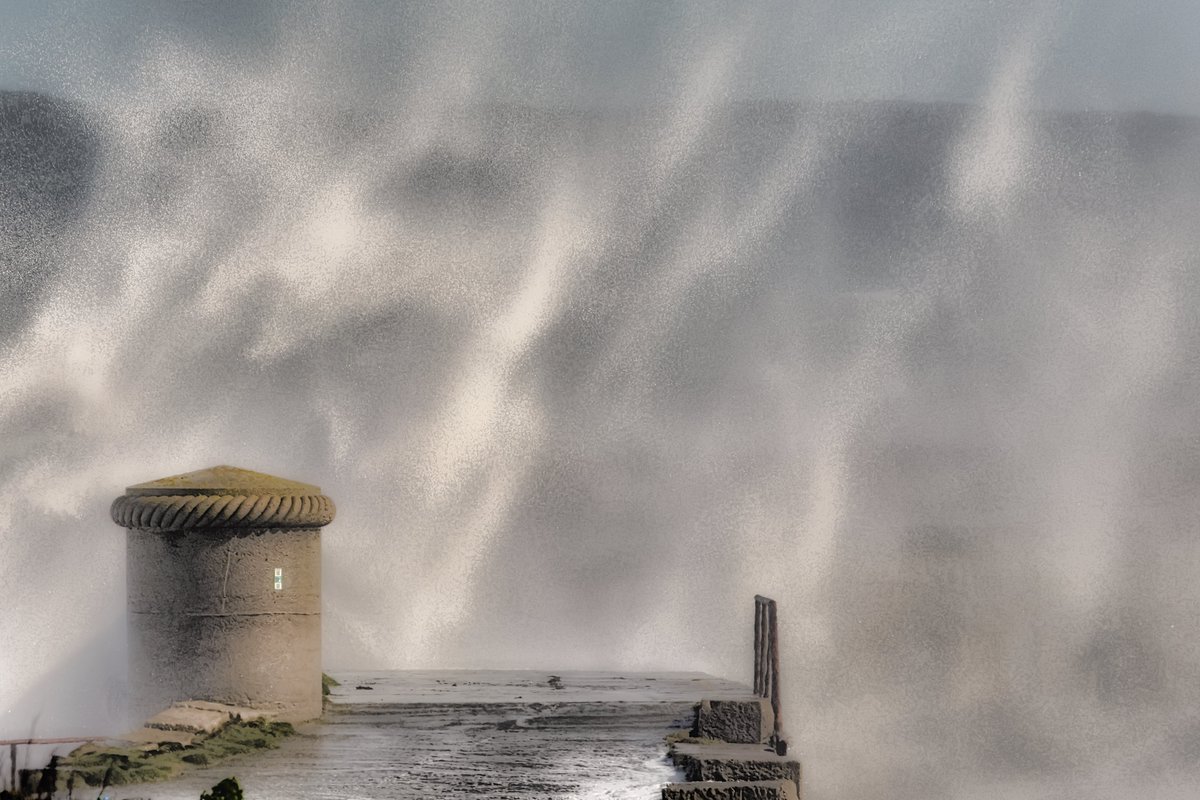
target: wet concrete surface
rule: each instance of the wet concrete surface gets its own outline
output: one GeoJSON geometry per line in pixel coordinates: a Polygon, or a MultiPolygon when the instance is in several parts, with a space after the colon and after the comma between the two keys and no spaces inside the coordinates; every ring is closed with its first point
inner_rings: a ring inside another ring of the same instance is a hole
{"type": "Polygon", "coordinates": [[[745,696],[747,687],[698,673],[539,672],[527,671],[389,671],[331,673],[341,685],[333,688],[322,722],[304,725],[276,751],[266,751],[201,768],[170,782],[110,789],[110,799],[151,798],[158,800],[197,800],[201,792],[231,774],[240,780],[248,800],[387,798],[658,798],[662,784],[681,778],[667,760],[663,738],[673,726],[690,726],[692,706],[703,697],[745,696]]]}

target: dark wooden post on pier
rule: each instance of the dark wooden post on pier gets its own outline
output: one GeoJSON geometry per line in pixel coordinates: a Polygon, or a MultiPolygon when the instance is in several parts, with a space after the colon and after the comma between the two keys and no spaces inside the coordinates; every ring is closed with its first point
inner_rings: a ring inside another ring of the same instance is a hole
{"type": "Polygon", "coordinates": [[[780,658],[776,601],[756,594],[755,598],[754,641],[754,693],[758,696],[769,700],[772,708],[774,719],[771,743],[780,755],[785,754],[787,746],[781,735],[782,730],[780,700],[780,658]]]}

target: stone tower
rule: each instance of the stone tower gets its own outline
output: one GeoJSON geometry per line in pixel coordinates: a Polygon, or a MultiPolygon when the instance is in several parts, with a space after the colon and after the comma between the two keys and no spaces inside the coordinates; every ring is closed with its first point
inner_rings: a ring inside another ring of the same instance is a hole
{"type": "Polygon", "coordinates": [[[302,721],[321,714],[320,528],[333,520],[334,503],[315,486],[227,466],[216,467],[131,486],[111,504],[112,520],[127,528],[127,580],[132,711],[144,717],[180,700],[201,699],[271,710],[282,720],[302,721]]]}

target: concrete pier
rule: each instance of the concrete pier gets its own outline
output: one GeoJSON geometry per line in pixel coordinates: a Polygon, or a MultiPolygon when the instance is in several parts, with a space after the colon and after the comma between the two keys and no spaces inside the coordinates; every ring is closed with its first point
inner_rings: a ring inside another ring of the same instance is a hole
{"type": "Polygon", "coordinates": [[[146,786],[117,787],[107,792],[113,800],[151,796],[158,800],[191,800],[223,778],[234,774],[254,800],[293,800],[298,797],[345,798],[489,798],[527,800],[561,797],[659,798],[663,784],[684,779],[666,757],[666,733],[692,727],[695,707],[702,698],[745,697],[746,686],[698,673],[463,671],[332,672],[339,685],[332,688],[322,721],[299,727],[300,733],[274,750],[200,769],[177,780],[146,786]]]}
{"type": "Polygon", "coordinates": [[[799,792],[801,781],[801,764],[795,757],[781,756],[763,745],[721,743],[717,744],[677,744],[672,749],[674,760],[684,771],[688,781],[737,782],[741,781],[784,780],[791,781],[799,792]]]}

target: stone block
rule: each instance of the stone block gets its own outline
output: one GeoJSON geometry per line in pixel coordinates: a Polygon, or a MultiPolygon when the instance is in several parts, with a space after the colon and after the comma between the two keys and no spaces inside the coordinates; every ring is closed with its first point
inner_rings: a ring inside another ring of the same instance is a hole
{"type": "Polygon", "coordinates": [[[797,759],[779,755],[764,745],[738,744],[677,744],[672,747],[671,754],[675,764],[683,770],[686,778],[689,782],[704,781],[734,782],[786,780],[792,781],[799,793],[801,777],[801,765],[797,759]]]}
{"type": "Polygon", "coordinates": [[[183,705],[173,705],[150,718],[144,723],[145,728],[169,731],[181,731],[198,734],[210,735],[217,732],[227,724],[231,718],[227,712],[210,709],[193,708],[183,705]]]}
{"type": "Polygon", "coordinates": [[[774,781],[698,782],[667,784],[662,791],[662,800],[799,800],[795,785],[789,780],[776,780],[774,781]]]}
{"type": "Polygon", "coordinates": [[[227,714],[233,720],[238,720],[245,722],[274,719],[277,715],[273,712],[264,710],[237,706],[201,700],[189,700],[175,705],[190,708],[215,711],[227,714]]]}
{"type": "Polygon", "coordinates": [[[699,738],[715,739],[724,742],[754,744],[768,741],[773,732],[774,715],[769,701],[765,698],[749,697],[739,699],[703,700],[697,708],[695,734],[699,738]]]}
{"type": "Polygon", "coordinates": [[[134,732],[137,738],[121,737],[133,742],[166,741],[181,741],[165,737],[157,739],[149,738],[165,732],[211,735],[219,731],[227,724],[236,720],[244,722],[273,719],[276,715],[268,711],[200,700],[190,700],[176,703],[147,720],[140,732],[134,732]]]}

